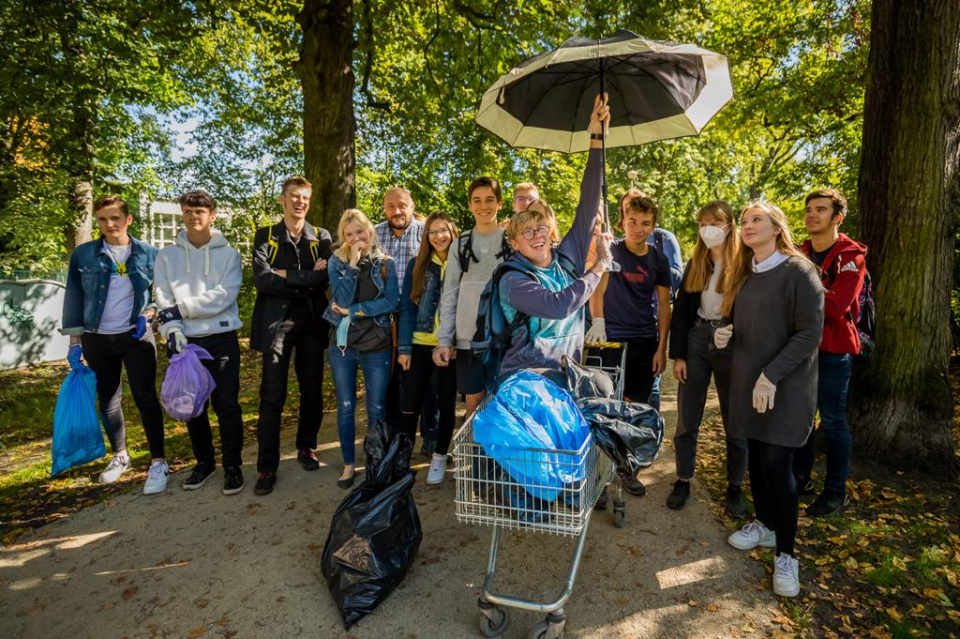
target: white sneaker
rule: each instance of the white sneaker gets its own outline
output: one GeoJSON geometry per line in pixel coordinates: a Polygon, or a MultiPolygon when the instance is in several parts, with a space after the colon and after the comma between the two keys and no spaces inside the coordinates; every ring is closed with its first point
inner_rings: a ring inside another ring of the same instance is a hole
{"type": "Polygon", "coordinates": [[[776,539],[775,532],[767,529],[760,521],[756,520],[745,525],[742,529],[731,534],[728,538],[728,543],[735,548],[739,550],[751,550],[759,546],[766,547],[776,547],[776,539]]]}
{"type": "Polygon", "coordinates": [[[125,453],[115,454],[100,475],[98,480],[102,484],[110,484],[115,482],[126,472],[131,469],[131,461],[129,455],[125,453]]]}
{"type": "Polygon", "coordinates": [[[798,596],[800,589],[798,559],[784,553],[776,556],[775,563],[775,570],[773,576],[773,590],[775,594],[784,597],[794,597],[798,596]]]}
{"type": "Polygon", "coordinates": [[[153,461],[149,470],[147,479],[144,485],[143,494],[147,495],[160,493],[164,491],[168,482],[169,467],[166,461],[153,461]]]}
{"type": "Polygon", "coordinates": [[[426,481],[427,484],[434,485],[441,484],[445,477],[447,461],[447,456],[434,453],[432,456],[431,464],[426,481]]]}

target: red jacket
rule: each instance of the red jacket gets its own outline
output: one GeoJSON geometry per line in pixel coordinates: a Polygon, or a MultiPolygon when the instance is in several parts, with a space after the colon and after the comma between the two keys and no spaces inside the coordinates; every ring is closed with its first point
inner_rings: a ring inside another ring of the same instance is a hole
{"type": "MultiPolygon", "coordinates": [[[[844,234],[840,232],[838,240],[833,246],[821,266],[821,278],[825,288],[825,308],[823,333],[820,350],[824,352],[836,354],[860,354],[860,341],[855,322],[859,312],[859,296],[866,272],[865,261],[867,247],[852,240],[844,234]]],[[[812,249],[811,240],[806,240],[802,246],[803,252],[809,256],[812,249]]]]}

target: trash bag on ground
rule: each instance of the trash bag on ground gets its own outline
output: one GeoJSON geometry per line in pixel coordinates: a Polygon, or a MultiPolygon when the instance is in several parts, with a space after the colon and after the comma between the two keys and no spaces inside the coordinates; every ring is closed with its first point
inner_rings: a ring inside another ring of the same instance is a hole
{"type": "Polygon", "coordinates": [[[371,425],[365,440],[366,468],[364,481],[345,498],[334,512],[322,556],[322,571],[332,595],[343,617],[346,630],[375,609],[401,583],[414,560],[422,538],[422,527],[411,491],[416,474],[408,466],[414,442],[405,434],[400,432],[391,438],[386,422],[379,421],[371,425]]]}
{"type": "Polygon", "coordinates": [[[577,405],[590,425],[596,443],[615,463],[618,469],[633,475],[642,468],[651,465],[658,456],[663,437],[664,421],[661,415],[653,408],[645,404],[598,398],[584,398],[577,400],[577,405]]]}
{"type": "Polygon", "coordinates": [[[212,356],[202,347],[188,343],[181,351],[171,357],[161,389],[161,404],[169,416],[178,421],[187,421],[197,416],[203,411],[207,401],[215,388],[216,384],[211,374],[200,360],[213,360],[212,356]]]}
{"type": "Polygon", "coordinates": [[[96,375],[88,366],[82,365],[70,371],[61,386],[55,407],[51,455],[52,455],[51,477],[72,467],[82,465],[102,457],[106,454],[103,436],[96,408],[96,375]]]}
{"type": "Polygon", "coordinates": [[[583,479],[584,466],[575,453],[554,453],[541,450],[579,451],[590,435],[590,429],[569,393],[541,375],[529,370],[520,370],[502,382],[494,397],[473,417],[473,432],[474,442],[481,445],[486,453],[517,483],[522,485],[531,496],[549,503],[556,500],[560,490],[583,479]]]}

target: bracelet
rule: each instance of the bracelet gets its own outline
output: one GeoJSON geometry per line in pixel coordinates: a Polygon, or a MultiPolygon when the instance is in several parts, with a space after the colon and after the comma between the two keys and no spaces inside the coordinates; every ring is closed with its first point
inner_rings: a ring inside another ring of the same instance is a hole
{"type": "Polygon", "coordinates": [[[594,133],[590,135],[590,139],[592,140],[603,141],[605,137],[601,134],[594,133]]]}

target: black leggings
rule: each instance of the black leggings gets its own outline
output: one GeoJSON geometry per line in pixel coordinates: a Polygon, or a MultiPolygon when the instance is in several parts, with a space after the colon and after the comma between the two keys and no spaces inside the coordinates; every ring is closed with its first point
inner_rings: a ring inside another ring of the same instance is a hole
{"type": "Polygon", "coordinates": [[[776,553],[794,556],[794,545],[798,522],[798,494],[793,472],[793,456],[797,449],[748,439],[748,461],[751,487],[757,519],[766,527],[776,533],[776,553]]]}
{"type": "MultiPolygon", "coordinates": [[[[400,429],[415,440],[417,424],[426,393],[430,387],[429,383],[435,369],[432,357],[433,346],[414,344],[412,349],[410,369],[404,372],[403,384],[402,411],[400,418],[400,429]]],[[[439,412],[436,453],[442,455],[447,454],[453,434],[456,401],[457,397],[456,378],[452,371],[442,370],[437,376],[437,385],[439,412]]]]}

